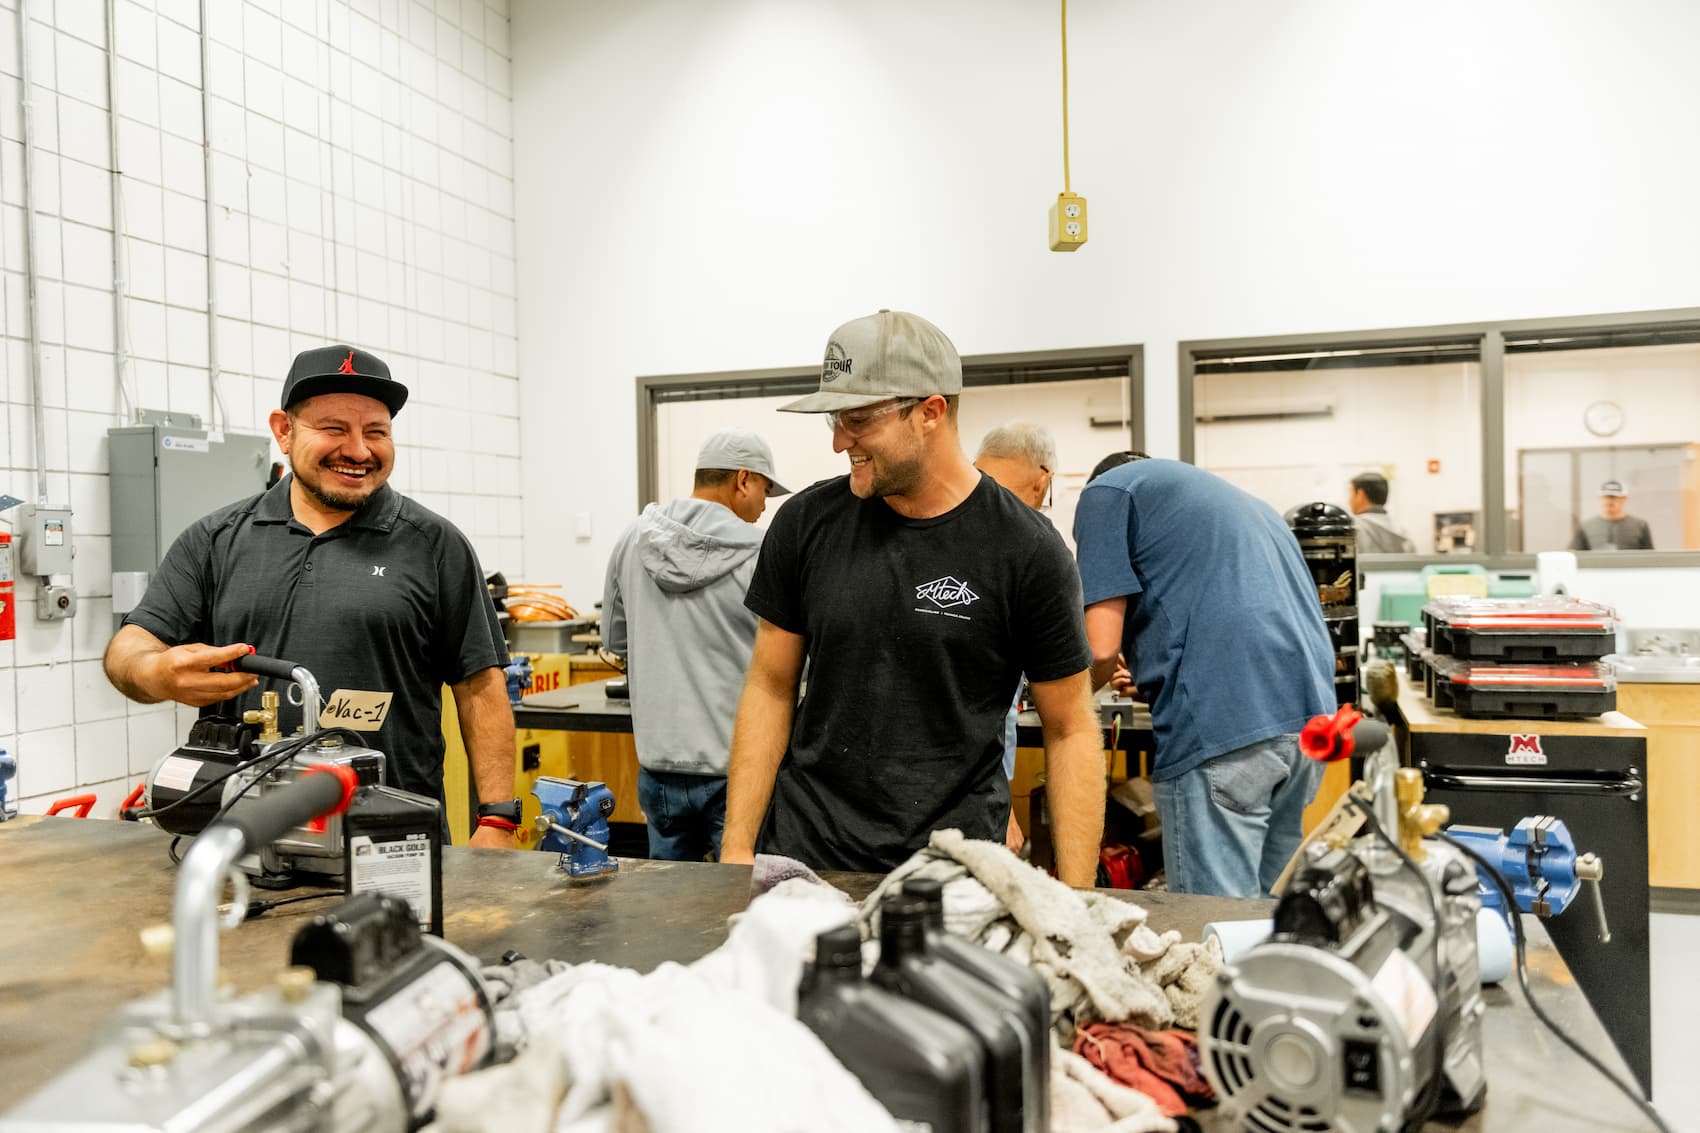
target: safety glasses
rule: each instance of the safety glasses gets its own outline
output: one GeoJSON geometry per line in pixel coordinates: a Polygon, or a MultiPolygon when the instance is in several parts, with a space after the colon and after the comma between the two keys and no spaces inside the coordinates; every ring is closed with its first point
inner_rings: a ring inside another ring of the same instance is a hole
{"type": "Polygon", "coordinates": [[[827,413],[823,415],[830,432],[842,429],[850,437],[858,437],[872,430],[889,414],[906,410],[919,403],[920,398],[902,398],[886,403],[827,413]]]}

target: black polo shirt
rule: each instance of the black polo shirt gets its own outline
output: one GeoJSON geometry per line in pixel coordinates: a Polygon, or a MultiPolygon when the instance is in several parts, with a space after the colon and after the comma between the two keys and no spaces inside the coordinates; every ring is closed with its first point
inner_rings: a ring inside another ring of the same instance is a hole
{"type": "MultiPolygon", "coordinates": [[[[289,660],[312,671],[327,698],[339,688],[395,694],[380,731],[368,734],[370,746],[385,752],[390,784],[441,800],[443,757],[440,686],[507,663],[507,648],[474,550],[456,526],[385,484],[348,521],[317,536],[292,517],[289,475],[268,491],[216,511],[190,526],[169,549],[139,606],[124,618],[170,645],[251,643],[260,654],[289,660]]],[[[260,691],[279,684],[263,678],[260,687],[237,699],[202,708],[202,715],[233,715],[260,705],[260,691]]],[[[300,723],[300,711],[284,698],[282,726],[286,736],[300,723]]]]}

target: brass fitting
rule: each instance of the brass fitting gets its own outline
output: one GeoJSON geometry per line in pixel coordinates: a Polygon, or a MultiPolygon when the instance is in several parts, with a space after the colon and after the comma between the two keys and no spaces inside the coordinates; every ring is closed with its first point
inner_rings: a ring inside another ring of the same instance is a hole
{"type": "Polygon", "coordinates": [[[1398,805],[1399,819],[1398,839],[1402,850],[1414,861],[1421,861],[1427,858],[1422,839],[1435,833],[1449,821],[1450,814],[1448,806],[1437,804],[1423,804],[1424,786],[1421,771],[1415,768],[1400,768],[1395,773],[1395,794],[1398,805]]]}
{"type": "Polygon", "coordinates": [[[174,1059],[178,1051],[177,1044],[169,1039],[160,1037],[143,1040],[133,1045],[128,1053],[128,1063],[133,1069],[143,1070],[166,1066],[174,1059]]]}
{"type": "Polygon", "coordinates": [[[280,971],[275,978],[275,984],[284,1002],[291,1004],[298,1004],[304,1001],[316,980],[316,974],[312,968],[303,966],[291,966],[280,971]]]}
{"type": "Polygon", "coordinates": [[[262,709],[244,711],[243,718],[244,723],[262,723],[262,729],[258,739],[261,744],[272,744],[282,739],[278,724],[280,698],[278,692],[270,690],[262,692],[262,709]]]}

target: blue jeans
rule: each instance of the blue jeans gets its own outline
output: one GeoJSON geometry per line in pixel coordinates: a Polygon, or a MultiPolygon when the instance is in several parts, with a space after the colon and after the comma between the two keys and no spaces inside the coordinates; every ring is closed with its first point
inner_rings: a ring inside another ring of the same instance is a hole
{"type": "Polygon", "coordinates": [[[1162,830],[1165,874],[1170,891],[1238,897],[1266,897],[1300,842],[1302,814],[1320,783],[1322,766],[1299,753],[1296,734],[1271,738],[1211,759],[1179,777],[1153,784],[1162,830]]]}
{"type": "Polygon", "coordinates": [[[638,778],[639,802],[648,821],[649,857],[660,860],[703,861],[711,850],[717,857],[720,850],[725,814],[727,779],[723,776],[708,776],[671,772],[654,772],[640,767],[638,778]]]}

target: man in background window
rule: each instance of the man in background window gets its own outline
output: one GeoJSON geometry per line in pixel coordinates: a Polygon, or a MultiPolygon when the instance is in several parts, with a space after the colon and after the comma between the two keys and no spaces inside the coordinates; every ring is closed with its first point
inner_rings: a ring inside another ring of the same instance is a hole
{"type": "MultiPolygon", "coordinates": [[[[995,427],[983,437],[973,465],[1029,506],[1042,511],[1048,510],[1056,461],[1055,442],[1048,430],[1038,424],[1014,421],[995,427]]],[[[1004,775],[1013,781],[1017,741],[1017,709],[1013,704],[1005,724],[1004,775]]],[[[1012,808],[1006,833],[1006,847],[1018,853],[1024,842],[1024,837],[1012,808]]],[[[1016,697],[1019,704],[1019,688],[1016,697]]]]}
{"type": "Polygon", "coordinates": [[[1351,484],[1350,509],[1355,517],[1357,532],[1357,548],[1360,553],[1414,553],[1416,549],[1413,540],[1388,514],[1385,507],[1389,494],[1389,483],[1381,473],[1365,471],[1352,479],[1351,484]]]}
{"type": "Polygon", "coordinates": [[[1618,550],[1654,550],[1650,528],[1646,520],[1626,514],[1627,496],[1622,482],[1612,479],[1601,484],[1600,515],[1584,520],[1572,542],[1571,550],[1613,551],[1618,550]]]}
{"type": "Polygon", "coordinates": [[[606,572],[602,628],[605,650],[626,659],[638,762],[638,794],[647,822],[651,859],[702,861],[709,852],[719,853],[725,815],[727,769],[733,721],[756,634],[757,617],[743,605],[764,533],[756,526],[769,498],[789,493],[776,480],[771,449],[756,433],[732,428],[709,436],[698,453],[692,495],[663,504],[650,504],[616,544],[606,572]]]}

